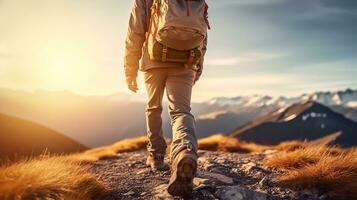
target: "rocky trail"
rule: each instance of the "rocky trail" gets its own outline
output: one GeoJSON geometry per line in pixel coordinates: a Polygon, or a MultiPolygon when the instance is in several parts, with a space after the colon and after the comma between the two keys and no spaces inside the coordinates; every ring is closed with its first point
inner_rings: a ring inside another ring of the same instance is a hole
{"type": "MultiPolygon", "coordinates": [[[[244,154],[220,152],[199,151],[199,158],[198,162],[199,166],[198,172],[194,181],[195,186],[193,195],[191,199],[198,200],[222,199],[223,200],[323,200],[328,198],[322,194],[317,194],[310,191],[293,191],[289,189],[279,187],[274,182],[274,178],[281,173],[277,170],[264,167],[262,164],[265,158],[274,154],[273,151],[260,154],[244,154]]],[[[156,172],[145,166],[146,151],[142,151],[122,153],[113,158],[98,161],[92,165],[92,172],[111,189],[111,194],[104,199],[181,199],[171,197],[166,191],[166,184],[169,182],[170,172],[156,172]]]]}

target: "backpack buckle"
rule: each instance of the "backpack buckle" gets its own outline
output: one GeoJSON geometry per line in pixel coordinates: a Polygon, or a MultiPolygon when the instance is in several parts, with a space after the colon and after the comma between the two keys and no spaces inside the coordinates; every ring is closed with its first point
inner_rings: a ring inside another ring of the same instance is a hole
{"type": "Polygon", "coordinates": [[[192,64],[195,56],[195,51],[194,50],[190,50],[190,55],[188,59],[188,64],[192,64]]]}

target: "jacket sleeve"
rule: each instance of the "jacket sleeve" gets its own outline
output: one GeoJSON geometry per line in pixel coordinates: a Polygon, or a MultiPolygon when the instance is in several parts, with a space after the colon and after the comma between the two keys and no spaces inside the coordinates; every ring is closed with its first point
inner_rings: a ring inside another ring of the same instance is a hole
{"type": "Polygon", "coordinates": [[[203,43],[202,50],[202,56],[201,61],[200,61],[198,70],[196,74],[195,81],[199,80],[199,79],[202,74],[203,69],[204,59],[207,49],[207,35],[203,43]]]}
{"type": "Polygon", "coordinates": [[[129,22],[128,30],[126,38],[125,47],[124,68],[126,77],[137,77],[139,66],[139,62],[142,56],[142,48],[145,41],[146,29],[147,29],[146,0],[134,0],[134,4],[130,15],[129,22]]]}

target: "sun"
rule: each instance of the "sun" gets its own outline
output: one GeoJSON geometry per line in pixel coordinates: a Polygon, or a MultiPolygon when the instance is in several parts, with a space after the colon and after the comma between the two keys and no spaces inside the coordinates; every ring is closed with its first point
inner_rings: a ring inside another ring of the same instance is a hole
{"type": "Polygon", "coordinates": [[[40,73],[41,81],[49,88],[58,89],[69,88],[74,89],[83,87],[89,81],[90,77],[89,72],[94,66],[95,61],[89,50],[83,45],[76,43],[69,44],[64,42],[56,45],[52,45],[45,48],[40,51],[39,60],[38,65],[39,63],[41,71],[40,73]]]}

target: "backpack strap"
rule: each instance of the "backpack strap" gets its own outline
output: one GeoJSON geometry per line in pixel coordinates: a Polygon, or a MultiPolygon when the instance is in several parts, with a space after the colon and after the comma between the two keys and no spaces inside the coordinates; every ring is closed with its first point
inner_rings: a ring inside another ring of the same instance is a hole
{"type": "Polygon", "coordinates": [[[151,32],[152,26],[153,21],[152,23],[153,18],[154,17],[150,16],[150,20],[147,32],[146,33],[146,38],[145,43],[147,47],[148,44],[149,36],[151,32]]]}
{"type": "Polygon", "coordinates": [[[190,9],[189,0],[185,0],[186,6],[186,15],[189,16],[190,16],[190,9]]]}
{"type": "Polygon", "coordinates": [[[157,38],[156,37],[158,30],[158,22],[154,22],[154,17],[155,15],[158,16],[160,15],[160,10],[161,0],[153,0],[153,2],[150,8],[150,20],[148,30],[146,34],[146,40],[145,42],[147,47],[150,35],[152,31],[153,25],[155,29],[153,34],[153,38],[157,38]]]}

